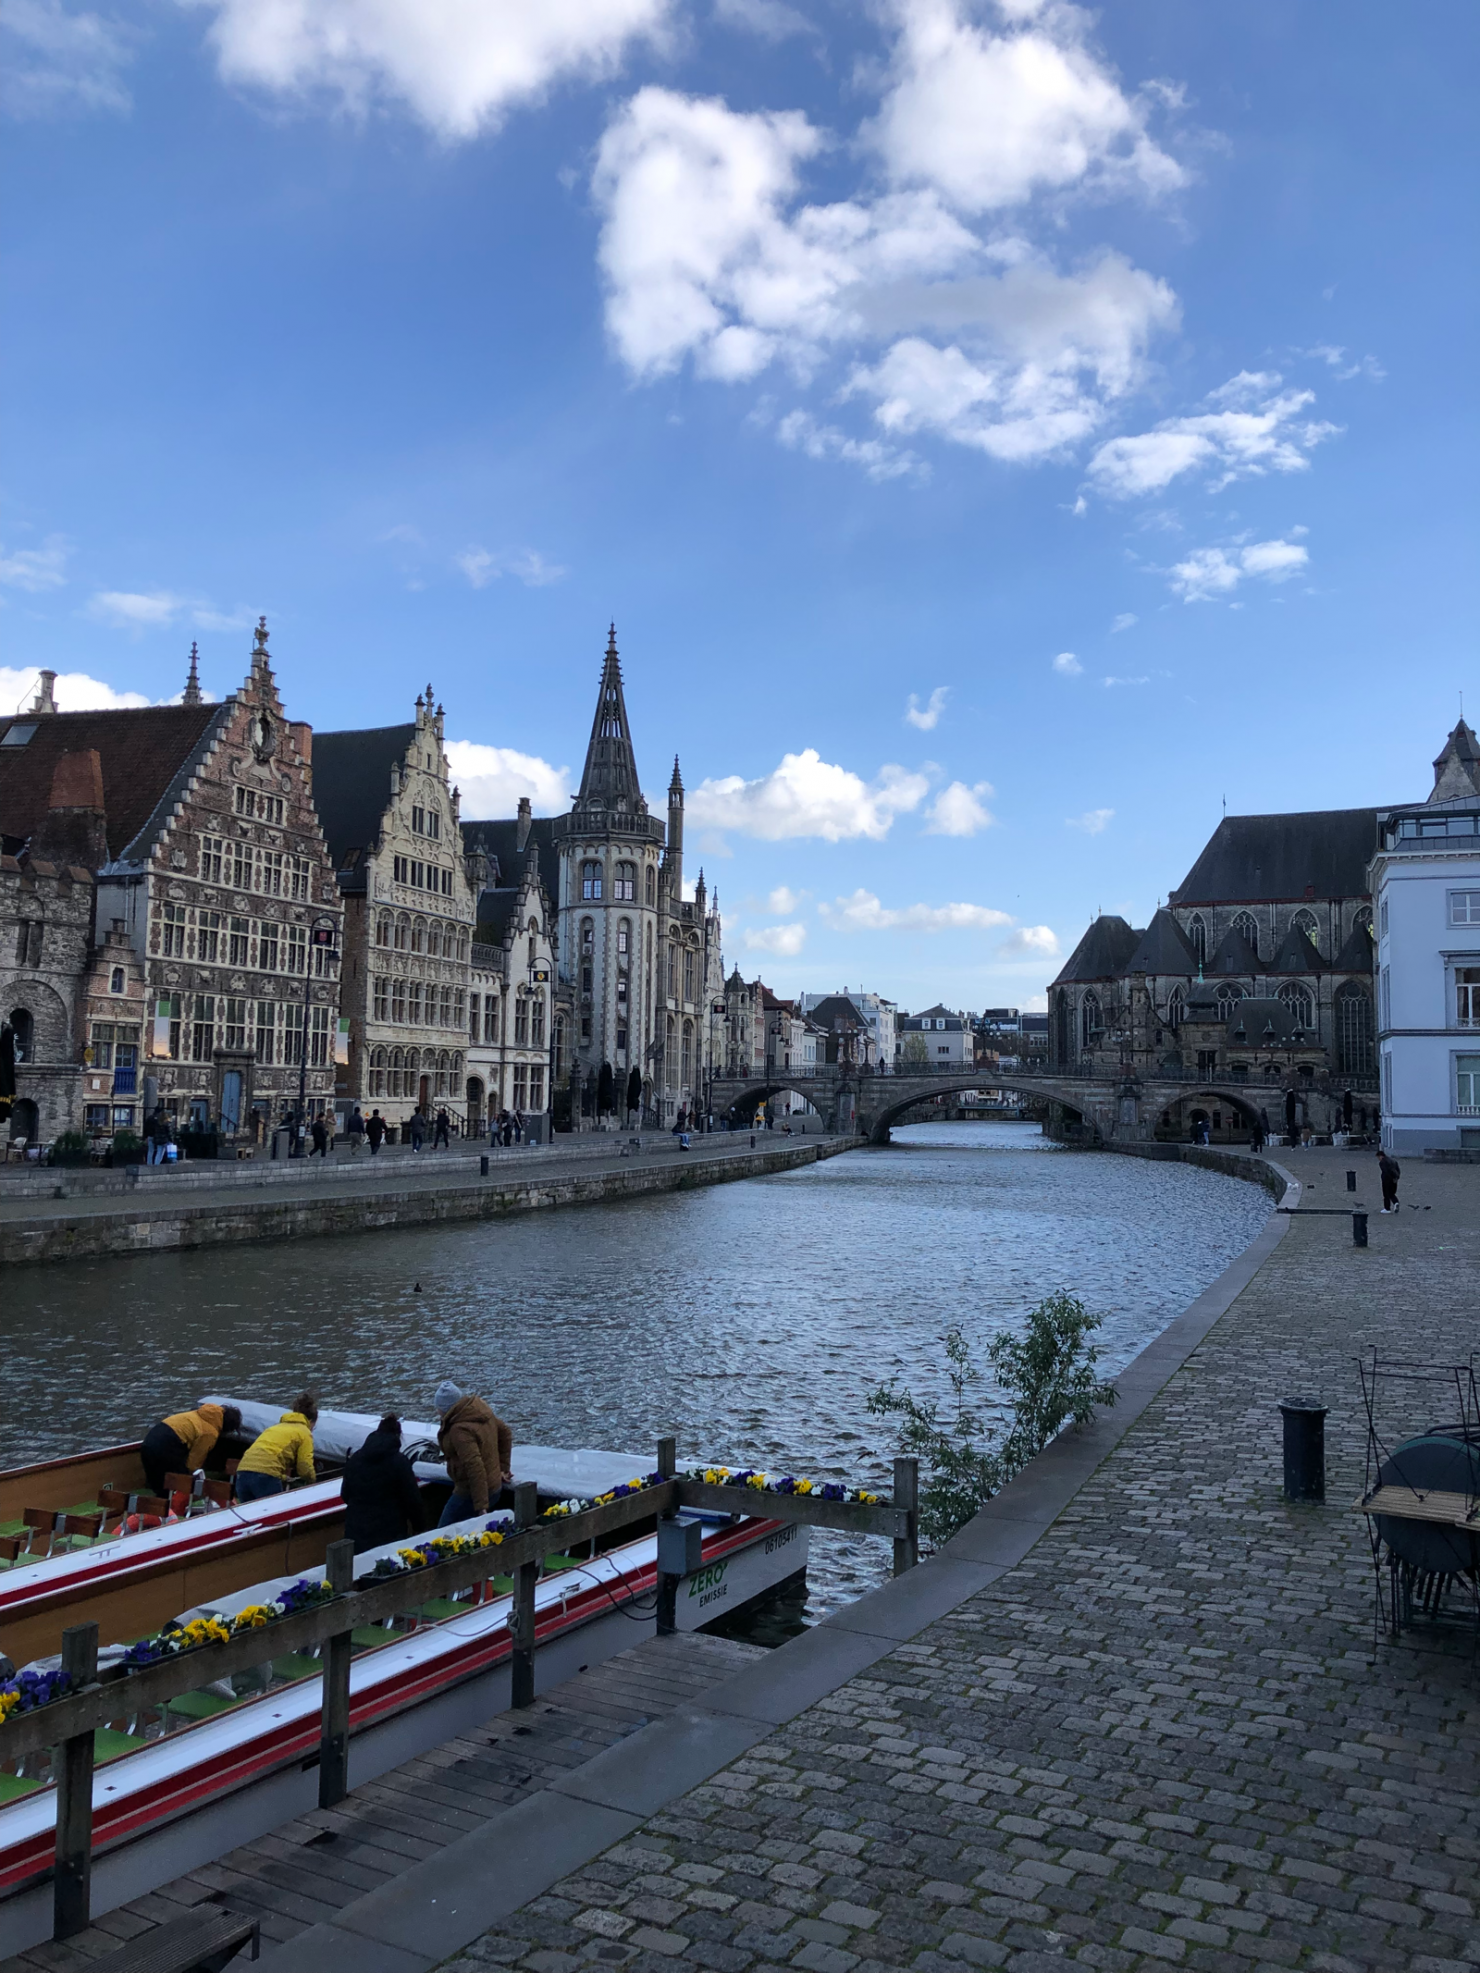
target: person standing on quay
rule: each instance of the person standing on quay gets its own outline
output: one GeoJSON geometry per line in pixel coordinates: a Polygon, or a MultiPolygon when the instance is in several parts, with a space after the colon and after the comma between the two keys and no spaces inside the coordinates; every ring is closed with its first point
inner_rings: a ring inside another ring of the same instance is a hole
{"type": "Polygon", "coordinates": [[[412,1150],[415,1155],[420,1153],[425,1136],[425,1121],[419,1108],[412,1113],[409,1127],[412,1150]]]}
{"type": "Polygon", "coordinates": [[[347,1124],[347,1133],[352,1156],[357,1156],[364,1142],[366,1134],[366,1123],[359,1105],[356,1105],[347,1124]]]}
{"type": "Polygon", "coordinates": [[[434,1150],[439,1147],[446,1147],[450,1149],[450,1120],[448,1112],[444,1106],[438,1110],[435,1123],[434,1140],[434,1150]]]}
{"type": "Polygon", "coordinates": [[[386,1134],[386,1125],[379,1112],[376,1108],[364,1126],[366,1137],[369,1143],[372,1156],[377,1155],[386,1134]]]}
{"type": "Polygon", "coordinates": [[[439,1527],[487,1514],[506,1484],[511,1482],[512,1435],[510,1429],[479,1396],[464,1393],[455,1383],[445,1379],[436,1390],[434,1404],[441,1420],[438,1439],[453,1489],[439,1517],[439,1527]]]}
{"type": "Polygon", "coordinates": [[[1381,1180],[1383,1201],[1382,1210],[1384,1214],[1399,1210],[1398,1187],[1401,1171],[1399,1163],[1385,1150],[1380,1150],[1377,1155],[1381,1180]]]}
{"type": "Polygon", "coordinates": [[[312,1146],[310,1157],[316,1155],[326,1160],[328,1149],[328,1131],[323,1116],[319,1115],[314,1118],[311,1126],[312,1146]]]}

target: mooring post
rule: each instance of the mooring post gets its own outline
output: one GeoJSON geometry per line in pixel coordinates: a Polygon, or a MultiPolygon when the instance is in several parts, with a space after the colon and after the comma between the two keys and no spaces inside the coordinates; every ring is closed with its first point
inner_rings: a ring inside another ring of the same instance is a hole
{"type": "MultiPolygon", "coordinates": [[[[658,1558],[656,1625],[657,1635],[668,1635],[675,1632],[678,1584],[681,1576],[672,1565],[685,1559],[675,1546],[677,1516],[675,1510],[669,1510],[659,1517],[657,1534],[658,1558]]],[[[667,1480],[676,1475],[676,1439],[670,1436],[658,1440],[656,1470],[667,1480]]]]}
{"type": "Polygon", "coordinates": [[[1328,1408],[1310,1402],[1295,1400],[1280,1403],[1283,1426],[1283,1484],[1286,1499],[1292,1501],[1323,1501],[1325,1496],[1324,1421],[1328,1408]]]}
{"type": "MultiPolygon", "coordinates": [[[[517,1709],[533,1705],[535,1694],[535,1595],[541,1564],[537,1561],[520,1564],[516,1571],[510,1630],[513,1647],[511,1673],[511,1705],[517,1709]]],[[[535,1526],[539,1517],[537,1484],[523,1481],[514,1487],[515,1532],[535,1526]]]]}
{"type": "Polygon", "coordinates": [[[1357,1174],[1355,1170],[1348,1169],[1346,1173],[1346,1190],[1353,1193],[1357,1187],[1357,1174]]]}
{"type": "Polygon", "coordinates": [[[894,1461],[894,1506],[906,1511],[908,1518],[908,1532],[894,1540],[894,1575],[899,1576],[915,1566],[919,1559],[918,1536],[918,1460],[911,1457],[901,1457],[894,1461]]]}
{"type": "MultiPolygon", "coordinates": [[[[348,1628],[329,1637],[322,1647],[322,1698],[319,1768],[319,1807],[330,1808],[342,1801],[349,1791],[348,1772],[349,1718],[352,1639],[348,1628]]],[[[325,1559],[325,1580],[338,1596],[353,1588],[354,1543],[348,1539],[328,1544],[325,1559]]]]}
{"type": "Polygon", "coordinates": [[[1364,1248],[1368,1246],[1368,1215],[1366,1211],[1353,1211],[1352,1215],[1353,1241],[1355,1246],[1364,1248]]]}
{"type": "MultiPolygon", "coordinates": [[[[63,1741],[56,1754],[57,1798],[54,1886],[54,1940],[62,1941],[79,1933],[89,1924],[92,1832],[92,1790],[94,1766],[94,1736],[91,1730],[63,1741]]],[[[98,1625],[91,1622],[64,1629],[61,1644],[61,1669],[67,1673],[72,1692],[95,1682],[97,1673],[98,1625]]]]}

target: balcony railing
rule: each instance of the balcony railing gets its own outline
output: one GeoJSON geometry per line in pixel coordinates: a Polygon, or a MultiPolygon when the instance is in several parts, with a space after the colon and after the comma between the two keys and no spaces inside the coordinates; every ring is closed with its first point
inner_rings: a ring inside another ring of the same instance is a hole
{"type": "Polygon", "coordinates": [[[114,1067],[112,1089],[114,1096],[132,1095],[137,1093],[137,1067],[133,1065],[121,1067],[114,1067]]]}

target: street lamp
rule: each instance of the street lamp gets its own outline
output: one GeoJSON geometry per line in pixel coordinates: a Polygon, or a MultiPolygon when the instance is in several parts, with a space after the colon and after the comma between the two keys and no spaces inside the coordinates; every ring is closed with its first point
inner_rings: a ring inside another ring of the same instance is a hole
{"type": "Polygon", "coordinates": [[[323,952],[325,966],[338,955],[334,952],[336,920],[328,914],[321,914],[312,919],[306,963],[302,1029],[300,1041],[300,1069],[293,1154],[301,1157],[306,1106],[306,1084],[310,1038],[310,1001],[315,955],[323,952]]]}

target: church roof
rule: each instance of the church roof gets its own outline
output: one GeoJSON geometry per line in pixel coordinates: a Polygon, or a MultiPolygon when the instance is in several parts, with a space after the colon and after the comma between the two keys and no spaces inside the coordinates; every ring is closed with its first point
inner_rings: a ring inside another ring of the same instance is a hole
{"type": "Polygon", "coordinates": [[[1374,942],[1370,924],[1355,924],[1332,964],[1332,970],[1339,973],[1367,974],[1374,970],[1374,942]]]}
{"type": "Polygon", "coordinates": [[[536,849],[540,879],[553,907],[559,909],[559,857],[553,840],[554,818],[536,818],[531,821],[525,850],[518,848],[519,820],[515,819],[464,821],[461,826],[464,847],[467,852],[480,852],[489,858],[497,889],[520,879],[530,845],[536,849]]]}
{"type": "Polygon", "coordinates": [[[379,837],[382,818],[391,801],[391,769],[403,763],[418,729],[410,722],[387,727],[315,733],[312,768],[313,795],[335,870],[345,866],[354,851],[371,851],[379,837]]]}
{"type": "Polygon", "coordinates": [[[1257,955],[1243,934],[1234,926],[1230,926],[1204,969],[1209,976],[1251,976],[1260,970],[1257,955]]]}
{"type": "Polygon", "coordinates": [[[1366,869],[1376,846],[1377,809],[1363,808],[1346,810],[1224,817],[1182,884],[1170,894],[1175,904],[1249,902],[1367,895],[1366,869]]]}
{"type": "Polygon", "coordinates": [[[101,764],[108,853],[115,860],[125,857],[167,798],[178,800],[216,725],[225,719],[232,700],[217,703],[19,715],[0,721],[0,836],[20,842],[28,841],[49,811],[54,773],[63,754],[95,751],[101,764]]]}
{"type": "Polygon", "coordinates": [[[1435,783],[1429,801],[1434,802],[1470,797],[1480,792],[1480,745],[1474,732],[1461,717],[1434,763],[1435,783]]]}
{"type": "Polygon", "coordinates": [[[1159,908],[1124,968],[1127,974],[1191,976],[1198,970],[1196,955],[1178,923],[1165,908],[1159,908]]]}
{"type": "Polygon", "coordinates": [[[1322,969],[1325,963],[1314,940],[1297,925],[1291,923],[1269,967],[1269,971],[1276,974],[1310,974],[1322,969]]]}
{"type": "Polygon", "coordinates": [[[1101,914],[1093,920],[1053,983],[1056,985],[1118,978],[1125,972],[1127,963],[1143,936],[1119,915],[1101,914]]]}
{"type": "Polygon", "coordinates": [[[596,805],[612,808],[622,805],[637,811],[644,806],[626,712],[620,663],[612,624],[605,656],[590,741],[576,803],[578,809],[596,805]]]}

